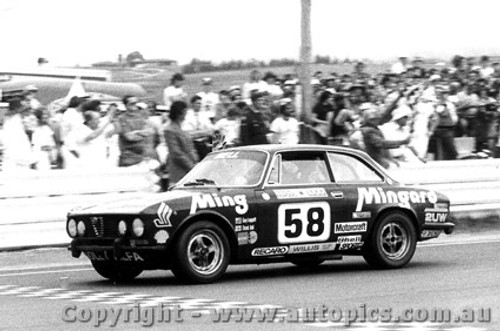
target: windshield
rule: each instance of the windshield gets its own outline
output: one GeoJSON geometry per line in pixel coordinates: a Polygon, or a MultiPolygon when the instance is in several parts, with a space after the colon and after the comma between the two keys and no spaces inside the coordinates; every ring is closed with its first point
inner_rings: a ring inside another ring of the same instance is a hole
{"type": "Polygon", "coordinates": [[[196,185],[203,186],[207,185],[224,186],[235,186],[256,185],[259,181],[263,173],[267,155],[266,153],[257,151],[229,151],[225,152],[221,152],[209,155],[205,158],[178,183],[178,186],[192,186],[196,185]]]}

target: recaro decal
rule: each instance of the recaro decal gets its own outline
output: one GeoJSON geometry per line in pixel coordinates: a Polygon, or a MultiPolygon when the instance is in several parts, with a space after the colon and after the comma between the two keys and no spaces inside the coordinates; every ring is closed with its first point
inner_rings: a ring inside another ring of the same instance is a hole
{"type": "Polygon", "coordinates": [[[385,190],[381,188],[369,187],[360,187],[358,190],[358,199],[356,211],[362,211],[364,205],[375,204],[398,203],[401,207],[410,208],[410,203],[426,203],[426,200],[431,203],[437,203],[437,196],[435,192],[431,191],[401,190],[399,191],[385,190]]]}
{"type": "Polygon", "coordinates": [[[286,246],[279,246],[275,247],[266,247],[256,248],[252,250],[251,255],[254,256],[268,256],[283,255],[287,253],[288,251],[288,247],[286,246]]]}
{"type": "Polygon", "coordinates": [[[223,207],[229,207],[234,206],[236,212],[240,215],[244,215],[248,210],[248,204],[245,195],[225,196],[219,196],[214,193],[210,194],[200,194],[193,196],[191,203],[190,214],[194,214],[198,209],[203,209],[223,207]]]}

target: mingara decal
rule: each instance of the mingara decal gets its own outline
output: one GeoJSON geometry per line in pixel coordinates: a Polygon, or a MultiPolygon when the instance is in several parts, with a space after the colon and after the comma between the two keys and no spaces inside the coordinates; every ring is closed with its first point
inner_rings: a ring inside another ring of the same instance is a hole
{"type": "Polygon", "coordinates": [[[219,196],[214,193],[210,194],[202,194],[193,196],[191,203],[190,214],[194,214],[198,209],[202,209],[222,207],[235,207],[235,211],[240,215],[246,214],[248,210],[248,204],[245,195],[225,196],[219,196]]]}
{"type": "Polygon", "coordinates": [[[425,203],[427,201],[431,203],[437,203],[437,196],[435,192],[431,191],[420,191],[410,190],[408,191],[404,190],[398,191],[386,190],[379,188],[370,187],[368,188],[362,187],[358,189],[358,199],[356,211],[362,211],[365,204],[376,204],[397,203],[400,207],[410,208],[410,203],[425,203]]]}

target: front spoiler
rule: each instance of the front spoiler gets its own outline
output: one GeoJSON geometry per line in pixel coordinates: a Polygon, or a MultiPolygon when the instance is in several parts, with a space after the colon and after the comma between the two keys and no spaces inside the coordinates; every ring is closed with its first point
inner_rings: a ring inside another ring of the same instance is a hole
{"type": "Polygon", "coordinates": [[[113,253],[113,257],[117,260],[123,257],[125,252],[159,252],[166,251],[166,245],[131,245],[130,240],[127,238],[120,237],[115,239],[111,242],[107,244],[96,244],[95,240],[90,239],[78,238],[73,239],[69,247],[73,257],[78,258],[80,257],[83,251],[93,251],[95,252],[110,251],[113,253]]]}

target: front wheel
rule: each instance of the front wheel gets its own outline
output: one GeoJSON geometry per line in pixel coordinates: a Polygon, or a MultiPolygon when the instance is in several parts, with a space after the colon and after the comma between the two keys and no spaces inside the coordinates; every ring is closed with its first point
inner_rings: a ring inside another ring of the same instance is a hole
{"type": "Polygon", "coordinates": [[[215,281],[221,277],[227,268],[230,258],[230,249],[229,242],[226,235],[222,229],[214,223],[206,221],[200,221],[189,226],[185,229],[176,242],[174,251],[175,255],[172,271],[178,279],[187,281],[191,283],[210,283],[215,281]]]}
{"type": "Polygon", "coordinates": [[[127,281],[132,280],[141,274],[143,270],[142,268],[134,265],[128,264],[115,264],[111,262],[91,261],[92,264],[97,273],[103,277],[109,279],[113,281],[127,281]]]}
{"type": "Polygon", "coordinates": [[[369,237],[369,242],[363,247],[363,257],[372,267],[379,268],[400,268],[407,264],[411,259],[415,252],[417,240],[415,226],[407,215],[402,212],[392,212],[384,216],[376,225],[369,237]]]}

